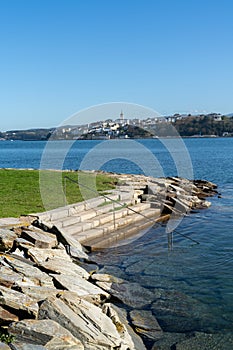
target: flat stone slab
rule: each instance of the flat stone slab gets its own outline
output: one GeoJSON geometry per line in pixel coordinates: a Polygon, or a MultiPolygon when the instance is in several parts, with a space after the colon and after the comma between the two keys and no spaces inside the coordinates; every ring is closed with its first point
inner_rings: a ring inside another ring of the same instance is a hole
{"type": "Polygon", "coordinates": [[[35,300],[27,296],[22,293],[12,290],[3,286],[0,286],[0,305],[8,307],[14,310],[15,310],[16,314],[24,312],[25,313],[30,317],[35,318],[37,317],[38,313],[38,305],[35,301],[35,300]]]}
{"type": "Polygon", "coordinates": [[[11,255],[5,255],[4,259],[14,270],[15,271],[28,278],[32,281],[32,284],[43,286],[52,287],[54,286],[52,278],[45,273],[40,270],[36,267],[31,265],[31,264],[25,262],[20,259],[17,259],[11,255]]]}
{"type": "Polygon", "coordinates": [[[22,226],[22,221],[18,218],[14,218],[8,217],[10,218],[0,218],[0,227],[5,228],[12,228],[16,226],[22,226]]]}
{"type": "Polygon", "coordinates": [[[40,266],[49,271],[53,273],[56,273],[68,276],[73,276],[73,278],[76,278],[76,276],[79,276],[83,278],[88,279],[90,276],[88,272],[84,269],[71,261],[70,261],[54,258],[50,259],[47,260],[47,261],[40,263],[40,266]]]}
{"type": "Polygon", "coordinates": [[[21,234],[21,237],[31,242],[36,246],[34,247],[43,248],[51,248],[57,246],[58,243],[55,235],[43,231],[39,229],[34,228],[32,229],[31,227],[25,230],[26,229],[24,229],[21,234]]]}
{"type": "Polygon", "coordinates": [[[55,320],[61,325],[72,333],[75,337],[79,338],[84,345],[86,349],[91,350],[112,349],[110,350],[121,349],[120,347],[121,340],[117,332],[115,327],[109,318],[103,314],[101,309],[79,298],[78,304],[74,301],[66,300],[66,304],[63,300],[52,297],[45,300],[40,306],[39,315],[39,319],[43,319],[47,318],[55,320]]]}
{"type": "Polygon", "coordinates": [[[35,345],[45,346],[46,349],[51,350],[71,349],[84,350],[84,346],[82,345],[81,341],[74,337],[68,330],[64,328],[54,320],[25,320],[27,319],[21,321],[10,324],[9,331],[10,333],[16,336],[17,342],[31,343],[35,345]]]}
{"type": "Polygon", "coordinates": [[[45,249],[35,248],[31,248],[28,250],[28,254],[31,258],[36,264],[40,264],[48,260],[49,259],[54,259],[54,258],[71,262],[72,260],[70,256],[69,256],[64,248],[54,249],[45,249]]]}
{"type": "Polygon", "coordinates": [[[19,320],[18,316],[17,316],[11,312],[10,312],[2,307],[0,305],[0,326],[3,325],[9,324],[9,323],[18,321],[19,320]]]}
{"type": "Polygon", "coordinates": [[[54,288],[45,287],[41,286],[21,286],[21,288],[20,288],[22,292],[23,293],[33,299],[37,302],[38,302],[42,301],[51,296],[55,296],[60,292],[63,290],[59,290],[54,287],[54,288]]]}
{"type": "Polygon", "coordinates": [[[129,324],[128,320],[128,316],[126,311],[110,303],[105,303],[103,306],[103,310],[112,320],[112,321],[115,325],[124,343],[127,347],[127,349],[134,350],[138,350],[138,349],[142,350],[146,350],[146,348],[141,338],[134,331],[129,324]]]}
{"type": "Polygon", "coordinates": [[[151,311],[143,310],[132,310],[130,313],[130,318],[133,325],[134,325],[137,332],[138,333],[152,340],[155,340],[160,338],[163,336],[163,332],[157,320],[156,319],[153,315],[151,311]]]}
{"type": "Polygon", "coordinates": [[[75,292],[79,297],[91,295],[96,295],[102,299],[107,299],[111,296],[106,291],[95,285],[77,275],[75,278],[71,275],[58,275],[52,274],[50,275],[54,278],[55,284],[57,283],[61,290],[61,287],[72,292],[75,292]]]}
{"type": "Polygon", "coordinates": [[[130,306],[134,308],[141,308],[147,305],[152,303],[154,299],[154,294],[150,291],[148,289],[144,288],[137,283],[133,283],[123,280],[119,280],[119,282],[115,282],[111,283],[107,282],[97,282],[97,285],[115,297],[116,297],[120,300],[125,304],[130,306]]]}
{"type": "Polygon", "coordinates": [[[6,251],[12,248],[13,246],[14,241],[17,237],[17,235],[12,231],[8,229],[6,229],[0,228],[0,250],[2,251],[6,251]]]}

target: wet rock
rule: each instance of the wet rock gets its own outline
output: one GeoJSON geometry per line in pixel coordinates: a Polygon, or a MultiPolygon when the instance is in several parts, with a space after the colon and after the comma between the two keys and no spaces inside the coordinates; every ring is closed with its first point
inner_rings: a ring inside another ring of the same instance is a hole
{"type": "Polygon", "coordinates": [[[29,317],[36,318],[38,314],[38,304],[31,298],[27,296],[22,293],[12,290],[3,286],[0,286],[0,305],[4,307],[5,306],[15,310],[16,314],[25,314],[29,317]]]}
{"type": "Polygon", "coordinates": [[[121,279],[113,276],[109,274],[97,273],[91,275],[92,279],[92,280],[102,282],[109,282],[122,283],[124,280],[121,279]]]}
{"type": "Polygon", "coordinates": [[[0,249],[1,251],[5,251],[10,250],[13,246],[14,241],[17,237],[17,235],[12,231],[8,229],[4,229],[0,228],[0,249]]]}
{"type": "Polygon", "coordinates": [[[38,269],[37,267],[33,266],[27,262],[20,260],[22,259],[17,259],[11,255],[5,255],[5,260],[14,270],[32,281],[32,284],[43,286],[51,287],[55,286],[53,284],[52,278],[45,273],[38,269]]]}
{"type": "Polygon", "coordinates": [[[19,320],[17,316],[11,312],[10,312],[2,307],[0,305],[0,326],[10,324],[8,323],[14,322],[19,320]]]}
{"type": "MultiPolygon", "coordinates": [[[[164,332],[162,338],[161,338],[155,342],[151,350],[172,350],[177,348],[175,347],[177,343],[189,337],[189,334],[181,333],[170,333],[164,332]]],[[[200,349],[195,349],[198,350],[200,349]]]]}
{"type": "Polygon", "coordinates": [[[166,291],[165,290],[161,292],[161,298],[156,300],[152,305],[152,309],[161,326],[165,331],[170,332],[190,332],[196,330],[200,330],[207,325],[210,326],[211,320],[208,314],[208,310],[205,306],[193,298],[180,292],[174,290],[166,291]],[[207,313],[205,316],[204,314],[204,308],[207,313]]]}
{"type": "Polygon", "coordinates": [[[66,299],[67,305],[63,300],[51,297],[47,299],[41,304],[39,312],[39,319],[43,319],[47,318],[55,320],[61,325],[72,333],[76,337],[80,339],[84,345],[85,349],[91,350],[112,349],[112,350],[118,347],[120,348],[121,340],[114,325],[108,317],[102,313],[101,309],[79,298],[78,305],[75,300],[74,302],[66,299]]]}
{"type": "Polygon", "coordinates": [[[125,345],[131,350],[135,349],[136,350],[142,350],[146,349],[144,344],[142,340],[134,331],[129,324],[127,317],[127,313],[124,309],[120,309],[120,308],[110,303],[106,303],[103,307],[103,311],[110,317],[116,328],[125,345]]]}
{"type": "Polygon", "coordinates": [[[160,338],[163,336],[163,332],[158,322],[154,316],[153,315],[151,311],[141,310],[134,310],[130,312],[130,318],[133,325],[135,326],[135,330],[140,334],[152,340],[155,340],[160,338]]]}
{"type": "Polygon", "coordinates": [[[107,265],[105,266],[98,271],[98,273],[105,274],[105,273],[115,276],[119,278],[124,278],[126,277],[124,272],[119,267],[107,265]]]}
{"type": "Polygon", "coordinates": [[[55,247],[58,243],[55,235],[53,235],[47,232],[45,232],[37,228],[38,229],[34,228],[35,229],[27,228],[29,229],[24,229],[21,234],[21,237],[27,240],[35,245],[35,247],[42,248],[50,248],[55,247]]]}
{"type": "Polygon", "coordinates": [[[78,296],[83,297],[81,296],[95,295],[103,300],[109,298],[109,293],[95,285],[77,275],[76,275],[75,279],[73,275],[59,275],[51,274],[51,275],[54,279],[54,283],[56,284],[58,288],[65,289],[76,293],[78,296]]]}
{"type": "Polygon", "coordinates": [[[14,335],[15,335],[18,343],[21,342],[37,345],[45,346],[46,349],[51,350],[71,349],[84,350],[84,347],[81,342],[72,335],[68,330],[64,328],[56,322],[52,320],[23,320],[18,322],[12,323],[9,328],[9,332],[14,335]]]}
{"type": "Polygon", "coordinates": [[[106,282],[97,282],[97,285],[115,297],[116,297],[120,300],[127,305],[128,305],[135,308],[141,308],[149,304],[151,304],[154,299],[154,297],[153,293],[148,290],[149,289],[144,288],[137,283],[133,283],[123,280],[119,280],[121,281],[117,283],[113,282],[114,283],[106,282]]]}
{"type": "Polygon", "coordinates": [[[177,343],[175,349],[178,350],[211,350],[215,349],[224,350],[229,350],[233,349],[233,336],[232,332],[224,334],[225,333],[210,334],[195,332],[192,337],[189,338],[177,343]]]}

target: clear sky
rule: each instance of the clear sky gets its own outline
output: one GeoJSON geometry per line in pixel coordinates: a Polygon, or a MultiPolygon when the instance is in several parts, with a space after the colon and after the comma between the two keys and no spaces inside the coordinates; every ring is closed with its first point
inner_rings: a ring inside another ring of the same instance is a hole
{"type": "Polygon", "coordinates": [[[162,114],[172,114],[176,112],[214,112],[233,113],[233,0],[227,0],[4,0],[0,0],[0,113],[1,117],[0,130],[21,129],[25,128],[58,126],[64,120],[81,109],[97,104],[115,101],[122,101],[140,104],[154,109],[162,114]]]}

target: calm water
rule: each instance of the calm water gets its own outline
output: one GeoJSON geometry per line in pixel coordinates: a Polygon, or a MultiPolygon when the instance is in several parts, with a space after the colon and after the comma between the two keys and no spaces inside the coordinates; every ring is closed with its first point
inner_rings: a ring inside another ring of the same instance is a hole
{"type": "MultiPolygon", "coordinates": [[[[184,219],[178,228],[180,232],[200,242],[197,246],[178,235],[174,236],[174,251],[168,251],[165,228],[151,229],[142,237],[129,244],[96,254],[95,258],[105,266],[105,270],[116,274],[129,280],[138,282],[143,286],[154,291],[157,302],[152,305],[152,310],[166,331],[183,332],[191,330],[228,332],[233,330],[233,233],[233,138],[218,139],[188,139],[184,141],[191,159],[193,170],[193,177],[207,179],[218,184],[222,198],[211,198],[212,205],[210,209],[200,211],[184,219]]],[[[78,169],[85,155],[92,149],[91,158],[93,162],[89,161],[85,163],[90,169],[98,163],[104,170],[117,172],[138,173],[143,171],[148,174],[152,172],[156,176],[156,171],[145,156],[144,150],[131,143],[119,144],[119,152],[117,146],[113,141],[112,148],[101,149],[101,141],[78,141],[72,145],[68,142],[53,142],[47,153],[53,157],[48,156],[42,167],[54,168],[61,167],[67,169],[78,169]]],[[[45,142],[0,142],[0,168],[40,168],[40,163],[43,150],[45,146],[45,142]]],[[[179,147],[175,145],[173,140],[167,140],[166,147],[158,140],[140,140],[140,144],[154,154],[160,166],[159,173],[169,176],[190,174],[190,169],[183,161],[186,156],[179,147]],[[165,148],[170,146],[170,153],[165,148]]]]}

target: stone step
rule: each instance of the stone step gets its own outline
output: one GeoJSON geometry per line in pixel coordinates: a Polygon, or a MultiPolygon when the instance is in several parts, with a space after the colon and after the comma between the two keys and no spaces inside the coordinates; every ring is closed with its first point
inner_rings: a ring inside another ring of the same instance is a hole
{"type": "MultiPolygon", "coordinates": [[[[126,216],[122,218],[116,220],[105,224],[97,228],[93,228],[84,232],[78,233],[73,235],[74,238],[78,240],[81,244],[85,244],[91,240],[96,238],[108,236],[115,231],[127,226],[132,225],[135,227],[135,224],[141,223],[143,221],[151,224],[151,221],[146,219],[148,218],[152,218],[156,216],[156,218],[160,215],[160,211],[158,210],[152,209],[148,209],[142,212],[143,216],[139,214],[134,213],[129,216],[126,216]]],[[[136,230],[138,230],[137,226],[136,226],[136,230]]]]}
{"type": "Polygon", "coordinates": [[[136,215],[133,210],[137,212],[145,211],[150,209],[150,203],[141,203],[128,208],[124,208],[114,211],[91,217],[90,216],[90,220],[80,221],[78,217],[78,222],[76,222],[74,217],[69,218],[69,222],[67,218],[64,227],[64,222],[56,223],[56,226],[66,231],[67,233],[72,235],[92,229],[97,228],[101,228],[110,223],[110,224],[115,222],[115,227],[118,223],[119,225],[125,225],[127,220],[129,224],[133,220],[131,217],[132,215],[136,215]],[[123,220],[123,224],[121,224],[121,220],[123,220]]]}
{"type": "Polygon", "coordinates": [[[108,198],[106,198],[100,195],[99,197],[94,198],[81,202],[76,203],[62,207],[50,210],[45,212],[33,214],[33,216],[38,216],[40,221],[55,222],[59,222],[63,220],[65,218],[75,215],[81,212],[88,211],[92,209],[94,210],[102,205],[104,206],[104,203],[106,203],[111,200],[116,201],[121,200],[128,201],[126,202],[132,201],[133,197],[133,195],[128,192],[125,192],[122,194],[118,191],[115,190],[107,194],[108,198]]]}
{"type": "MultiPolygon", "coordinates": [[[[128,201],[116,203],[115,202],[98,207],[94,210],[94,209],[85,210],[67,217],[57,220],[53,220],[53,224],[60,227],[60,228],[64,228],[81,222],[85,222],[90,220],[91,218],[94,224],[95,219],[93,218],[103,215],[103,219],[104,218],[104,214],[109,215],[108,213],[113,212],[113,208],[119,208],[122,206],[127,205],[131,205],[131,201],[128,200],[128,201]]],[[[99,226],[99,222],[97,225],[95,223],[94,226],[99,226]]]]}
{"type": "Polygon", "coordinates": [[[155,223],[161,220],[160,214],[159,210],[152,209],[148,211],[146,216],[152,220],[147,220],[143,217],[139,218],[139,214],[135,214],[134,220],[129,224],[125,226],[118,226],[117,229],[111,231],[106,234],[103,233],[98,236],[96,231],[96,235],[90,231],[93,230],[88,231],[88,235],[84,236],[80,236],[78,235],[74,237],[81,242],[83,245],[91,249],[92,251],[109,247],[111,247],[119,243],[120,240],[124,240],[138,233],[148,227],[153,225],[153,221],[155,223]],[[137,225],[134,224],[137,223],[137,225]]]}

